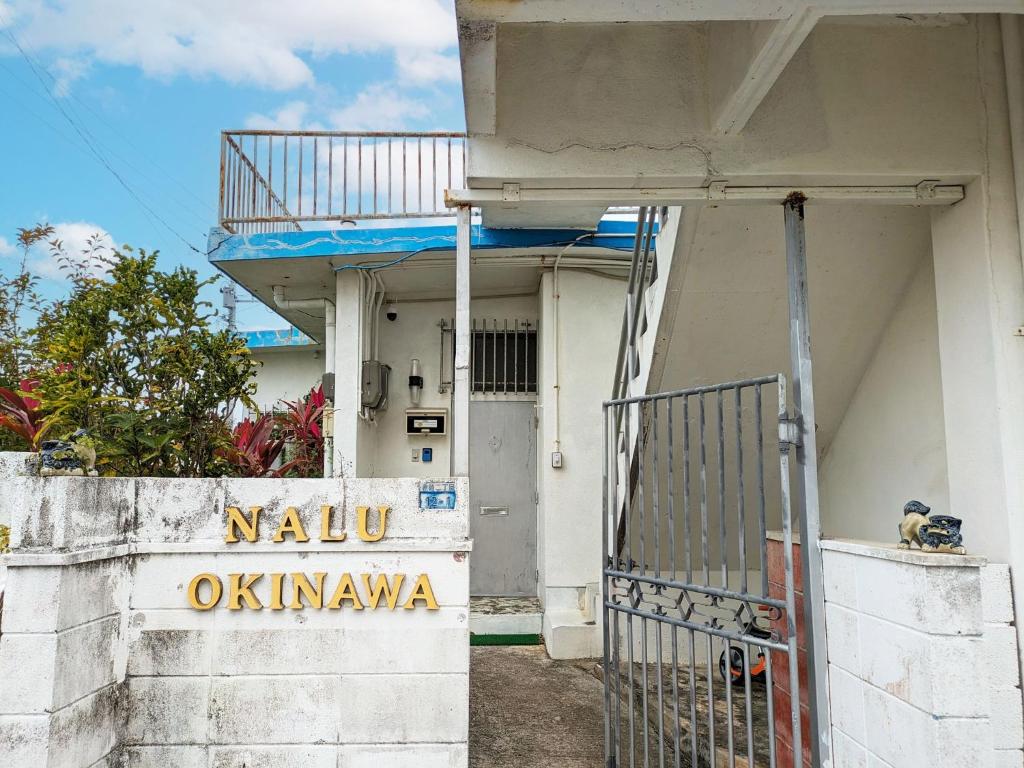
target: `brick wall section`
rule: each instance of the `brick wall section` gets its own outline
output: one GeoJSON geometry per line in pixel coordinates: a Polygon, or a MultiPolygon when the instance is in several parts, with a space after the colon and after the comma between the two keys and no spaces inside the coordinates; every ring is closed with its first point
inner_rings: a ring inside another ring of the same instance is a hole
{"type": "MultiPolygon", "coordinates": [[[[772,651],[773,695],[777,765],[781,768],[792,768],[794,753],[792,719],[792,694],[790,690],[789,663],[788,654],[780,651],[772,651]]],[[[798,668],[800,691],[801,739],[803,750],[803,766],[811,766],[811,746],[808,702],[807,659],[803,615],[803,591],[800,544],[792,544],[794,568],[794,588],[797,607],[796,616],[798,643],[798,668]]],[[[767,542],[769,597],[784,601],[786,597],[784,558],[784,545],[780,538],[770,536],[767,542]]],[[[784,614],[772,622],[772,627],[783,639],[788,636],[787,620],[784,614]]]]}
{"type": "MultiPolygon", "coordinates": [[[[990,636],[982,606],[984,558],[931,554],[853,542],[823,541],[822,545],[825,582],[827,637],[835,767],[866,765],[896,768],[960,768],[1021,765],[1017,762],[997,762],[993,744],[1012,744],[994,733],[998,715],[992,711],[994,694],[986,673],[985,653],[990,636]]],[[[1016,718],[1020,725],[1015,649],[998,653],[1008,672],[1006,688],[1017,691],[1016,718]]],[[[1001,760],[1014,750],[1005,750],[1001,760]]]]}

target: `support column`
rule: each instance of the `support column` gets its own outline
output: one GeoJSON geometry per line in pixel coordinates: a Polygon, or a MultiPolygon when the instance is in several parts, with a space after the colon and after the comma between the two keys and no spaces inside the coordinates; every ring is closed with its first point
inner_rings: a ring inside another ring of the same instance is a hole
{"type": "MultiPolygon", "coordinates": [[[[808,673],[808,698],[812,764],[824,768],[831,765],[831,722],[828,687],[828,671],[825,638],[824,592],[820,548],[820,529],[815,412],[810,337],[803,194],[793,193],[784,204],[790,315],[790,347],[792,378],[792,399],[795,412],[799,419],[800,439],[796,452],[798,466],[797,491],[803,572],[805,636],[808,673]]],[[[801,744],[794,743],[794,757],[801,753],[801,744]]]]}
{"type": "Polygon", "coordinates": [[[358,416],[361,400],[361,364],[359,343],[361,331],[361,295],[359,275],[354,269],[337,272],[336,279],[336,333],[334,347],[335,361],[334,440],[334,451],[333,473],[335,477],[353,478],[357,476],[358,466],[358,438],[362,425],[358,416]]]}
{"type": "Polygon", "coordinates": [[[469,440],[470,370],[471,319],[470,306],[471,296],[470,263],[471,245],[471,206],[458,206],[457,212],[455,341],[455,353],[452,452],[453,460],[453,475],[459,477],[468,477],[470,472],[469,440]]]}
{"type": "Polygon", "coordinates": [[[950,508],[948,513],[962,518],[967,552],[986,556],[991,562],[1009,563],[1014,586],[1018,647],[1024,647],[1021,631],[1024,620],[1024,434],[1024,337],[1015,335],[1015,329],[1024,324],[1024,296],[1012,190],[1006,177],[1001,185],[989,177],[970,183],[964,202],[932,214],[932,233],[950,508]]]}
{"type": "Polygon", "coordinates": [[[935,272],[938,337],[945,427],[950,514],[964,518],[963,532],[968,553],[986,556],[990,562],[1009,563],[1013,585],[1015,621],[1019,651],[1024,651],[1024,471],[1024,334],[1024,287],[1020,230],[1011,145],[1011,121],[1017,110],[1008,105],[1006,71],[995,17],[980,16],[977,22],[982,31],[979,59],[982,74],[979,106],[983,111],[983,174],[966,186],[964,201],[932,212],[932,243],[935,272]]]}

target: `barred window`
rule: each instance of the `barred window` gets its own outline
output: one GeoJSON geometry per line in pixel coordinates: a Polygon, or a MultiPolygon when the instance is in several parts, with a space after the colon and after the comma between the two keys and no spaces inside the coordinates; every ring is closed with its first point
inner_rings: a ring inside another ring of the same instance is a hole
{"type": "Polygon", "coordinates": [[[528,394],[537,392],[537,331],[533,322],[517,320],[494,320],[472,321],[472,332],[471,391],[475,393],[500,394],[528,394]]]}

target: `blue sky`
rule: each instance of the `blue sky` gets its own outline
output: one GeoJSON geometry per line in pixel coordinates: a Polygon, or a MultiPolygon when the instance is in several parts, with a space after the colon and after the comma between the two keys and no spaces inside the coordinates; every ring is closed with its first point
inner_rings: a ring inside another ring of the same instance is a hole
{"type": "MultiPolygon", "coordinates": [[[[0,0],[0,270],[9,275],[19,256],[14,244],[17,228],[49,221],[73,253],[95,232],[110,242],[160,250],[164,267],[182,263],[212,276],[204,254],[208,229],[216,223],[220,130],[246,127],[325,128],[341,130],[463,130],[464,124],[459,82],[455,22],[450,0],[289,0],[145,0],[0,0]]],[[[48,295],[59,295],[66,287],[42,247],[29,258],[48,295]]],[[[263,308],[243,304],[238,315],[243,329],[282,324],[263,308]]],[[[207,298],[220,300],[213,289],[207,298]]]]}

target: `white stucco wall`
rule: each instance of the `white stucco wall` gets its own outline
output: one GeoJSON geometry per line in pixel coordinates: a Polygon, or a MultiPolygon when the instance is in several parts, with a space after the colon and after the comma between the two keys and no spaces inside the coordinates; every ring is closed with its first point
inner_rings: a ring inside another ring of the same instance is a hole
{"type": "MultiPolygon", "coordinates": [[[[539,497],[538,566],[545,609],[545,634],[557,633],[555,622],[579,623],[589,616],[587,585],[599,583],[601,564],[601,530],[602,496],[601,478],[603,435],[602,402],[611,395],[625,295],[625,282],[563,269],[559,275],[560,314],[559,369],[559,420],[563,468],[550,467],[555,435],[552,274],[545,274],[541,285],[542,341],[538,445],[538,481],[539,497]]],[[[589,626],[578,630],[582,637],[564,646],[564,655],[596,655],[600,649],[598,628],[589,626]]]]}
{"type": "Polygon", "coordinates": [[[933,264],[927,256],[922,261],[889,321],[820,465],[819,473],[822,526],[824,535],[879,541],[897,541],[896,528],[902,516],[902,507],[909,499],[920,499],[937,514],[950,514],[933,264]]]}
{"type": "MultiPolygon", "coordinates": [[[[377,414],[370,432],[369,457],[370,475],[378,477],[427,477],[449,473],[451,429],[446,436],[428,437],[406,435],[405,409],[412,407],[408,384],[410,359],[419,358],[424,382],[419,408],[446,408],[451,419],[451,386],[445,394],[437,392],[440,381],[441,330],[437,323],[443,318],[450,324],[454,316],[454,300],[405,302],[398,300],[398,318],[392,322],[381,316],[380,359],[392,368],[388,410],[377,414]],[[414,462],[411,458],[412,448],[432,447],[433,463],[414,462]]],[[[537,297],[532,295],[510,298],[473,298],[470,315],[479,321],[483,319],[537,321],[537,297]]],[[[451,335],[445,340],[445,354],[451,356],[451,335]]],[[[447,377],[451,377],[451,359],[446,362],[447,377]]]]}
{"type": "Polygon", "coordinates": [[[281,347],[279,348],[257,348],[252,351],[252,358],[262,363],[256,374],[257,391],[254,399],[262,412],[268,412],[279,405],[280,399],[295,400],[307,394],[312,388],[320,383],[324,370],[323,351],[318,347],[303,347],[297,348],[281,347]]]}

